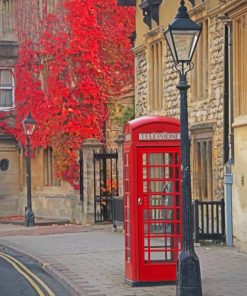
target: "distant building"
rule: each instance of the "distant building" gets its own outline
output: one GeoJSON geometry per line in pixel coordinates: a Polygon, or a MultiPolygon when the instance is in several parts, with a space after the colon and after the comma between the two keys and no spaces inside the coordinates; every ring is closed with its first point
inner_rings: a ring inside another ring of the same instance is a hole
{"type": "MultiPolygon", "coordinates": [[[[15,104],[14,93],[14,87],[13,70],[17,57],[17,51],[18,47],[13,28],[14,27],[13,20],[13,1],[0,1],[0,81],[0,120],[2,118],[7,119],[14,124],[13,112],[15,104]]],[[[20,187],[20,156],[18,143],[13,136],[5,134],[0,130],[0,199],[1,205],[0,209],[1,215],[5,213],[16,213],[18,206],[18,195],[20,187]]]]}
{"type": "MultiPolygon", "coordinates": [[[[35,156],[32,160],[32,189],[34,214],[38,217],[76,219],[72,213],[77,203],[79,204],[79,193],[72,188],[68,183],[57,179],[54,170],[54,159],[51,147],[46,149],[39,149],[35,151],[35,156]]],[[[24,215],[26,203],[26,181],[25,158],[24,149],[12,135],[4,134],[0,127],[0,216],[20,215],[24,215]]],[[[15,34],[14,11],[15,0],[1,0],[0,3],[0,98],[0,120],[7,120],[10,125],[15,125],[15,88],[13,74],[15,64],[17,59],[18,49],[17,38],[15,34]]],[[[48,6],[49,12],[54,11],[55,5],[57,1],[51,0],[48,6]]]]}
{"type": "MultiPolygon", "coordinates": [[[[15,21],[21,23],[24,32],[27,36],[32,38],[39,30],[40,20],[48,13],[55,13],[57,5],[64,0],[16,0],[0,0],[0,216],[24,215],[25,207],[27,205],[26,186],[25,149],[13,136],[5,133],[1,126],[1,122],[7,120],[9,124],[14,126],[16,118],[15,101],[15,87],[13,71],[18,57],[18,41],[22,36],[17,36],[15,21]],[[16,15],[15,12],[17,8],[21,8],[16,15]]],[[[55,159],[52,147],[44,149],[40,148],[35,150],[31,163],[32,199],[33,210],[36,217],[51,218],[63,218],[78,223],[94,223],[95,201],[94,183],[93,158],[94,149],[104,148],[104,144],[95,139],[90,139],[84,143],[80,154],[78,150],[78,161],[80,164],[80,173],[79,190],[74,190],[70,184],[56,177],[54,166],[55,159]]],[[[119,99],[112,99],[112,104],[114,108],[108,121],[105,126],[106,143],[107,147],[115,150],[118,146],[115,142],[117,135],[122,133],[123,129],[123,121],[131,118],[133,110],[133,86],[126,86],[123,93],[119,99]]]]}

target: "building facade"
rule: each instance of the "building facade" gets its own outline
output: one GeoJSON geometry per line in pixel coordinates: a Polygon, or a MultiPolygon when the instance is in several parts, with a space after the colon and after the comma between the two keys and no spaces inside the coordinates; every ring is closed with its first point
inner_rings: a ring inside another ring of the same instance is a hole
{"type": "MultiPolygon", "coordinates": [[[[192,192],[193,199],[206,200],[218,200],[225,197],[224,174],[226,167],[233,173],[232,202],[233,206],[233,228],[234,244],[242,249],[247,250],[247,239],[246,235],[247,219],[246,184],[246,134],[246,105],[247,96],[245,79],[246,75],[246,22],[247,0],[189,0],[185,2],[191,17],[202,25],[202,33],[193,60],[194,67],[188,76],[190,87],[188,95],[188,108],[191,144],[192,192]]],[[[119,1],[119,5],[136,6],[136,38],[133,52],[135,56],[135,103],[136,117],[153,114],[159,114],[179,118],[180,109],[179,104],[179,93],[176,87],[178,80],[178,75],[173,66],[172,58],[163,36],[163,32],[175,17],[180,1],[163,0],[157,1],[146,0],[126,1],[119,1]]]]}
{"type": "MultiPolygon", "coordinates": [[[[9,125],[14,126],[16,118],[15,101],[15,87],[14,74],[18,53],[18,41],[22,41],[22,33],[26,34],[28,38],[35,39],[40,31],[41,20],[51,13],[56,13],[62,0],[0,0],[0,116],[0,217],[7,216],[24,215],[27,199],[25,156],[25,147],[18,142],[15,137],[5,132],[2,123],[7,120],[9,125]],[[18,31],[15,25],[19,24],[18,31]]],[[[95,202],[94,181],[94,152],[105,147],[98,139],[87,139],[82,144],[81,150],[78,154],[78,163],[80,163],[80,180],[78,180],[79,190],[74,190],[70,184],[56,177],[54,153],[51,147],[44,149],[40,148],[32,151],[31,167],[32,201],[33,210],[36,217],[62,219],[77,223],[94,223],[95,202]]],[[[117,135],[123,133],[123,123],[132,117],[133,107],[133,86],[127,86],[119,99],[112,98],[113,111],[108,121],[105,125],[104,142],[108,148],[114,150],[119,147],[115,142],[117,135]]],[[[19,122],[25,118],[18,118],[19,122]]]]}
{"type": "MultiPolygon", "coordinates": [[[[14,94],[14,86],[13,71],[17,56],[17,42],[14,34],[13,11],[13,1],[0,1],[0,21],[1,25],[0,34],[0,78],[1,76],[0,85],[0,110],[1,118],[8,119],[9,123],[14,124],[14,118],[12,110],[14,110],[15,103],[14,94]]],[[[0,185],[1,191],[0,195],[1,201],[1,212],[10,212],[15,211],[18,207],[18,198],[20,175],[20,158],[18,142],[10,135],[4,134],[0,130],[0,185]]]]}
{"type": "MultiPolygon", "coordinates": [[[[57,179],[54,170],[54,159],[51,147],[46,149],[37,149],[34,153],[32,160],[32,194],[33,208],[34,212],[37,217],[56,218],[62,218],[81,223],[82,221],[83,208],[79,198],[79,193],[72,188],[68,183],[57,179]]],[[[24,215],[26,203],[26,179],[25,156],[25,147],[21,146],[18,142],[12,135],[4,133],[0,126],[0,216],[24,215]]],[[[14,69],[18,53],[18,43],[15,29],[14,10],[15,0],[1,0],[0,3],[0,97],[0,124],[7,119],[8,125],[15,126],[15,94],[14,69]]],[[[48,12],[54,11],[57,0],[53,0],[48,3],[48,12]]],[[[42,6],[42,1],[38,1],[42,6]]]]}

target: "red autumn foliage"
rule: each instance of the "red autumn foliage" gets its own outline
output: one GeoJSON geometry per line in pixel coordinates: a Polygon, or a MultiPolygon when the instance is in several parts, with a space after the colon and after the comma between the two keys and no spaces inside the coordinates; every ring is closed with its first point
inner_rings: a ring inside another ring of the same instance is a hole
{"type": "Polygon", "coordinates": [[[38,124],[35,132],[32,137],[32,147],[53,147],[57,175],[72,184],[74,188],[78,188],[78,182],[79,170],[77,158],[79,149],[83,139],[93,137],[102,138],[102,125],[108,116],[107,103],[109,97],[118,96],[124,86],[133,84],[134,70],[134,62],[128,37],[134,29],[134,8],[118,7],[115,0],[69,0],[59,1],[55,10],[50,14],[48,4],[49,0],[42,1],[43,5],[39,6],[40,1],[32,0],[18,0],[15,9],[16,26],[19,43],[19,52],[18,59],[15,69],[15,78],[16,124],[15,128],[8,128],[8,132],[16,136],[21,143],[25,143],[21,122],[30,111],[38,124]]]}

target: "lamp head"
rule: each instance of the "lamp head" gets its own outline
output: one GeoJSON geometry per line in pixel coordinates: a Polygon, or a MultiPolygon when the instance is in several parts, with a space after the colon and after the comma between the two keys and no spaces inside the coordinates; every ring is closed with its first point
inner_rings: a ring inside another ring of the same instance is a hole
{"type": "Polygon", "coordinates": [[[24,132],[26,136],[31,137],[36,127],[36,122],[32,117],[30,111],[28,115],[25,119],[24,119],[22,123],[24,132]]]}
{"type": "Polygon", "coordinates": [[[181,0],[177,15],[173,21],[168,27],[168,29],[164,32],[164,36],[167,42],[172,55],[173,59],[175,63],[190,63],[192,59],[194,53],[201,33],[202,27],[191,19],[189,15],[185,6],[185,1],[181,0]]]}

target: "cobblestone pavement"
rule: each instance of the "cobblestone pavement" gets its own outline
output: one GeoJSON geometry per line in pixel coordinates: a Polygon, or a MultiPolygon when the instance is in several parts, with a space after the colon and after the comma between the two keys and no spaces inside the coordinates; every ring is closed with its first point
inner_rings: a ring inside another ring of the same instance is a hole
{"type": "MultiPolygon", "coordinates": [[[[20,226],[0,225],[0,244],[14,248],[35,258],[49,271],[64,281],[75,289],[74,295],[89,296],[175,296],[175,286],[169,286],[139,287],[132,288],[124,284],[124,276],[123,235],[120,233],[113,233],[110,226],[91,226],[87,227],[67,225],[68,226],[57,226],[26,228],[20,226]]],[[[203,292],[203,296],[247,296],[247,254],[238,252],[236,249],[217,246],[209,246],[207,247],[197,247],[196,251],[200,259],[202,278],[203,292]]]]}

